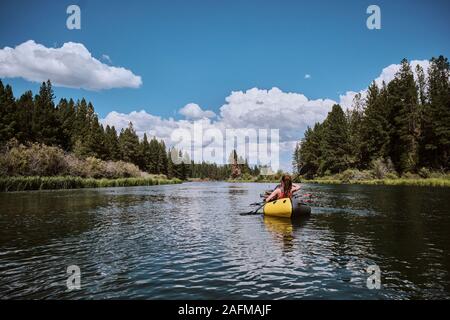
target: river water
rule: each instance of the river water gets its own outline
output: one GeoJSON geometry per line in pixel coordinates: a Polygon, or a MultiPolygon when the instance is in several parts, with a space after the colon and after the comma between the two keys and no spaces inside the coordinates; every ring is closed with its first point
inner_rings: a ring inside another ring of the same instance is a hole
{"type": "Polygon", "coordinates": [[[302,193],[314,194],[311,217],[295,221],[257,216],[240,216],[240,212],[252,210],[248,205],[259,200],[259,194],[274,184],[185,183],[180,185],[7,193],[0,194],[0,298],[41,299],[97,299],[114,298],[137,299],[444,299],[450,299],[450,204],[449,189],[409,187],[302,185],[302,193]],[[81,271],[81,289],[69,291],[67,287],[67,267],[77,265],[81,271]],[[369,289],[367,267],[375,265],[380,269],[381,289],[369,289]]]}

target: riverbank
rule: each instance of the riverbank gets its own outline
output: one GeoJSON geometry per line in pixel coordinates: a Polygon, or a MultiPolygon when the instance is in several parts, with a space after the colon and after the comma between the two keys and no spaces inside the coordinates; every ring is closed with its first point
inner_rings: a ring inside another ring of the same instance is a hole
{"type": "MultiPolygon", "coordinates": [[[[301,179],[301,181],[295,181],[298,183],[325,184],[332,184],[336,185],[345,184],[376,185],[390,185],[394,186],[397,185],[412,186],[435,187],[450,187],[450,178],[415,178],[414,179],[408,178],[386,179],[378,179],[356,180],[347,180],[324,178],[320,178],[308,180],[306,179],[301,179]]],[[[227,180],[227,182],[234,183],[279,183],[279,179],[265,179],[243,180],[236,179],[232,180],[227,180]]]]}
{"type": "Polygon", "coordinates": [[[372,185],[397,185],[412,186],[435,187],[450,187],[450,179],[433,178],[413,179],[401,178],[396,179],[384,179],[362,180],[354,180],[346,181],[342,180],[326,179],[302,180],[303,183],[324,184],[349,184],[372,185]]]}
{"type": "Polygon", "coordinates": [[[15,177],[0,177],[0,192],[22,191],[39,190],[66,189],[94,188],[111,187],[144,186],[182,183],[182,181],[178,179],[169,179],[158,176],[110,179],[104,178],[99,179],[93,178],[85,178],[70,176],[52,176],[48,177],[32,176],[26,177],[19,176],[15,177]]]}

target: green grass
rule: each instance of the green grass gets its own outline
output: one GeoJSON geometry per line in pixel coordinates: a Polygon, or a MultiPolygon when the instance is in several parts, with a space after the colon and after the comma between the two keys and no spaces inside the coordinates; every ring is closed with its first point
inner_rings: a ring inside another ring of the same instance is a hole
{"type": "Polygon", "coordinates": [[[333,179],[323,179],[307,180],[303,180],[304,183],[329,184],[352,184],[375,185],[404,185],[413,186],[436,187],[450,187],[450,179],[442,178],[431,178],[415,179],[399,178],[397,179],[384,179],[362,180],[355,180],[345,181],[333,179]]]}
{"type": "MultiPolygon", "coordinates": [[[[374,185],[404,185],[413,186],[436,187],[450,187],[450,177],[446,177],[438,178],[408,178],[386,179],[378,179],[356,180],[342,180],[337,178],[331,177],[327,177],[314,179],[310,180],[302,179],[301,181],[302,183],[325,184],[351,184],[374,185]]],[[[278,183],[280,179],[270,179],[270,177],[266,177],[268,178],[257,180],[259,179],[230,179],[226,182],[237,183],[278,183]]]]}
{"type": "Polygon", "coordinates": [[[168,179],[160,177],[140,178],[99,179],[68,176],[42,177],[34,176],[30,177],[16,176],[18,177],[0,177],[0,192],[16,191],[39,190],[64,189],[90,188],[113,187],[140,186],[144,186],[181,183],[181,180],[177,179],[168,179]]]}

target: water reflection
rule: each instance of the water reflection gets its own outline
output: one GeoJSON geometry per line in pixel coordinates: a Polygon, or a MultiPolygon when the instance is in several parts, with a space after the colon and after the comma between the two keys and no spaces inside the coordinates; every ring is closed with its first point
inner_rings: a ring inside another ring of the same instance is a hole
{"type": "Polygon", "coordinates": [[[274,240],[282,246],[283,252],[289,252],[293,251],[295,243],[295,239],[300,236],[301,228],[305,226],[309,218],[310,217],[303,217],[294,219],[278,218],[279,217],[264,216],[263,220],[266,228],[273,236],[274,240]]]}
{"type": "Polygon", "coordinates": [[[187,299],[256,298],[262,299],[331,298],[399,299],[404,298],[450,298],[450,226],[448,189],[370,186],[335,186],[303,185],[304,192],[315,194],[312,216],[293,221],[274,217],[240,216],[240,212],[251,210],[247,205],[259,201],[259,194],[274,186],[267,184],[188,183],[180,185],[83,190],[32,192],[0,194],[0,298],[132,298],[187,299]],[[83,273],[82,291],[68,293],[65,288],[66,267],[71,264],[79,265],[83,273]],[[375,263],[382,269],[382,291],[367,290],[365,267],[375,263]]]}

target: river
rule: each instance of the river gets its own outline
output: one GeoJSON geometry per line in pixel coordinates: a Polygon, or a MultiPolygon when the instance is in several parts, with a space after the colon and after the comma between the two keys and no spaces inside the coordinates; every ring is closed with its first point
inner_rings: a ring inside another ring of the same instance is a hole
{"type": "Polygon", "coordinates": [[[236,184],[212,182],[162,186],[0,193],[0,298],[39,299],[97,299],[114,298],[137,299],[444,299],[450,298],[450,204],[449,189],[396,186],[322,185],[302,185],[301,192],[314,194],[311,216],[298,221],[238,215],[252,209],[249,204],[260,200],[259,194],[274,184],[236,184]],[[67,267],[77,265],[81,272],[81,289],[67,290],[67,267]],[[380,271],[381,289],[369,289],[367,285],[367,266],[377,266],[380,271]]]}

